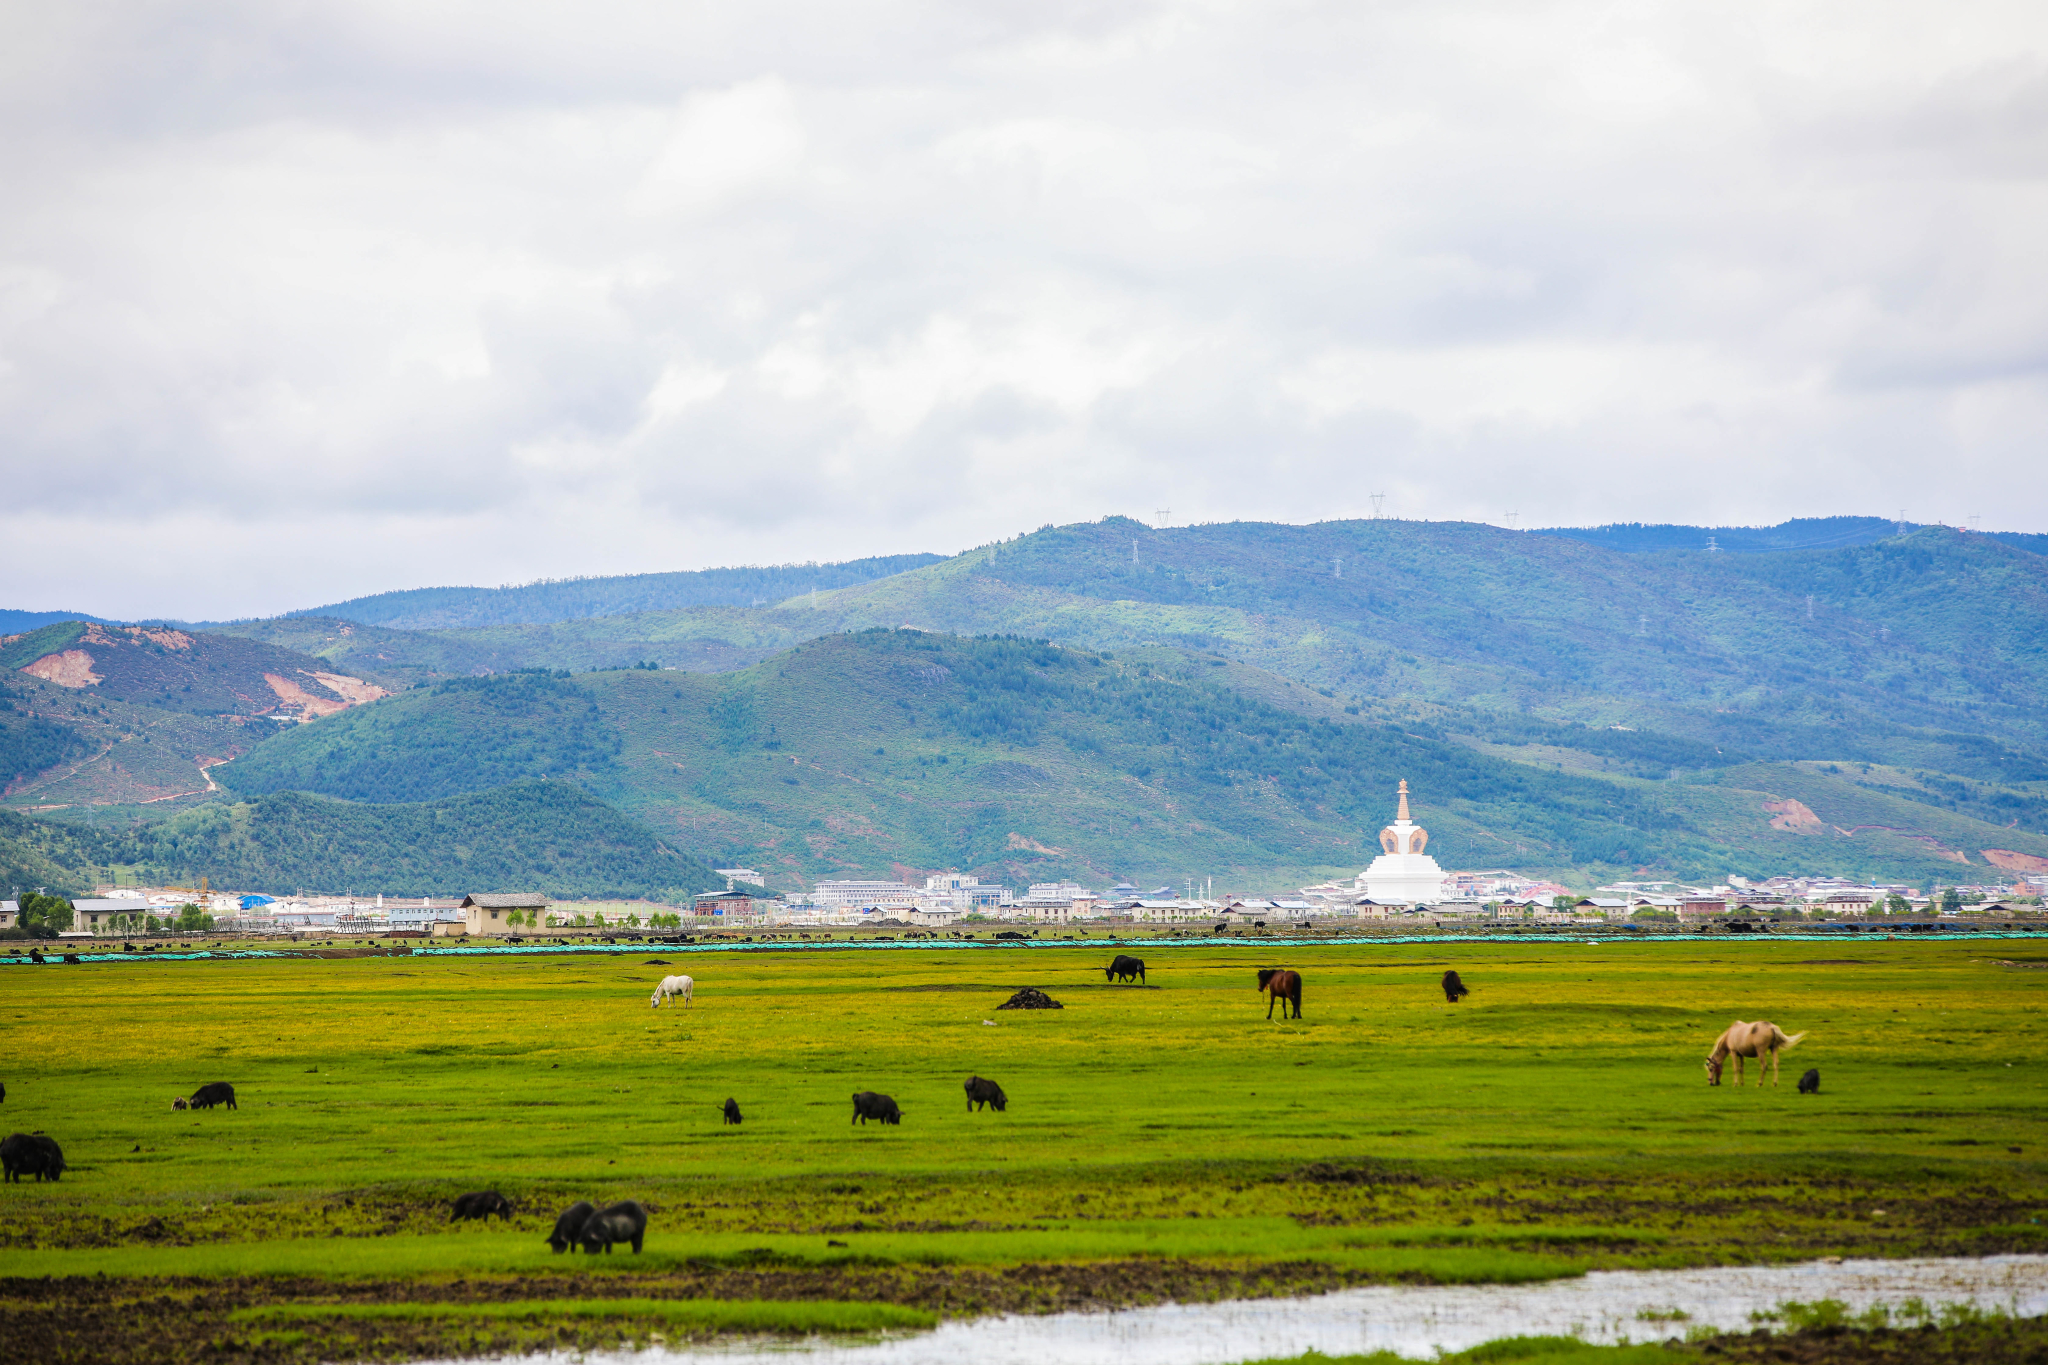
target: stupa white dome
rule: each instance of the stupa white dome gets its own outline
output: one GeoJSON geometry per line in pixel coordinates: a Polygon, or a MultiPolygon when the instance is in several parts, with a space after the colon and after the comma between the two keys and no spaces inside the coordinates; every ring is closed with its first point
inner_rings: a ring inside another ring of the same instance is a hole
{"type": "Polygon", "coordinates": [[[1408,785],[1404,778],[1399,784],[1399,801],[1396,821],[1382,830],[1380,839],[1384,851],[1358,879],[1358,884],[1372,901],[1384,904],[1428,904],[1440,900],[1446,874],[1425,851],[1428,831],[1410,820],[1408,785]]]}

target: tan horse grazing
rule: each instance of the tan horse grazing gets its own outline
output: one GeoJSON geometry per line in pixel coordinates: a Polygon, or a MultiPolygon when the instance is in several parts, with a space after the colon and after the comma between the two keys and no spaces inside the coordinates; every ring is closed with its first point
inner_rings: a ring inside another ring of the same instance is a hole
{"type": "Polygon", "coordinates": [[[1719,1036],[1705,1063],[1710,1085],[1720,1085],[1726,1059],[1732,1054],[1735,1059],[1735,1086],[1743,1085],[1743,1058],[1759,1058],[1759,1087],[1763,1086],[1763,1073],[1766,1068],[1770,1070],[1772,1086],[1777,1086],[1778,1055],[1797,1045],[1807,1034],[1787,1035],[1774,1024],[1767,1021],[1744,1022],[1736,1020],[1719,1036]]]}

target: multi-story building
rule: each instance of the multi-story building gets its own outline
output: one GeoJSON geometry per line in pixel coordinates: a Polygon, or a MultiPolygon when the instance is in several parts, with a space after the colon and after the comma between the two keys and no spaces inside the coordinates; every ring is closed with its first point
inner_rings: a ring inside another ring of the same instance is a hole
{"type": "Polygon", "coordinates": [[[955,911],[961,914],[980,913],[987,914],[1011,903],[1013,898],[1009,888],[992,884],[983,884],[974,875],[949,872],[926,877],[924,890],[917,903],[921,909],[934,912],[955,911]]]}
{"type": "Polygon", "coordinates": [[[831,880],[818,882],[811,896],[812,903],[821,908],[851,907],[856,908],[879,907],[883,908],[898,907],[907,909],[917,904],[917,892],[906,883],[862,880],[831,880]]]}

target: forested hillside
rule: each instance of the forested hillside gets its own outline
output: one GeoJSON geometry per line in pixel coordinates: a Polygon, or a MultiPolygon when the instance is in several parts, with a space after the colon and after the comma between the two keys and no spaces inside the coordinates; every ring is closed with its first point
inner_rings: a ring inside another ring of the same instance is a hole
{"type": "Polygon", "coordinates": [[[667,845],[641,824],[572,785],[530,780],[433,803],[360,805],[294,792],[206,805],[162,820],[112,832],[33,820],[0,811],[0,873],[14,885],[46,885],[76,894],[117,869],[150,882],[194,885],[205,875],[213,885],[275,894],[369,892],[397,895],[456,895],[476,890],[531,889],[560,898],[679,897],[720,883],[701,862],[667,845]]]}
{"type": "Polygon", "coordinates": [[[709,854],[771,869],[781,887],[823,876],[958,868],[1016,882],[1052,877],[1169,879],[1212,874],[1278,888],[1369,862],[1404,777],[1445,865],[1516,867],[1588,880],[1650,867],[1702,877],[1816,868],[1924,878],[1947,870],[1959,848],[1980,867],[1984,846],[2048,857],[2048,836],[1990,825],[1966,810],[1917,803],[1907,787],[1874,795],[1851,777],[1784,769],[1825,813],[1832,796],[1885,802],[1886,817],[1851,836],[1773,827],[1774,765],[1751,765],[1739,783],[1710,770],[1686,781],[1652,781],[1627,774],[1707,760],[1704,746],[1681,738],[1532,721],[1503,743],[1465,734],[1462,713],[1345,705],[1223,658],[1160,648],[1102,654],[1018,639],[981,640],[882,629],[821,638],[739,673],[715,676],[638,669],[563,678],[519,675],[409,692],[391,701],[297,729],[217,773],[239,794],[299,788],[369,799],[410,795],[424,779],[440,790],[482,790],[521,772],[565,773],[668,836],[709,854]]]}

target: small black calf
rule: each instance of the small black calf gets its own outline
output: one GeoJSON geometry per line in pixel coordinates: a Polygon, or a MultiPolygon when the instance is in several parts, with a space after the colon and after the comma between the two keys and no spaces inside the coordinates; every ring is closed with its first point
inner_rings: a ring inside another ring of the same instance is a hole
{"type": "Polygon", "coordinates": [[[724,1124],[736,1126],[742,1124],[742,1114],[735,1098],[728,1097],[721,1108],[724,1124]]]}
{"type": "Polygon", "coordinates": [[[1797,1088],[1799,1094],[1817,1094],[1820,1087],[1820,1075],[1817,1068],[1809,1068],[1800,1079],[1797,1088]]]}

